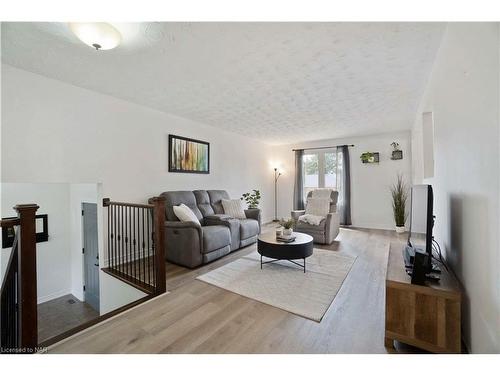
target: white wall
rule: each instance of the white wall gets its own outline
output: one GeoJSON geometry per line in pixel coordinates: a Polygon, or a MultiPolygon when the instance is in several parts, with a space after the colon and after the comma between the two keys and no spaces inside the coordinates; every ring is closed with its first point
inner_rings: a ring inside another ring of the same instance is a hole
{"type": "MultiPolygon", "coordinates": [[[[261,204],[264,221],[272,218],[272,170],[268,167],[271,147],[255,140],[90,91],[2,64],[2,181],[15,182],[59,182],[100,184],[98,203],[104,197],[109,197],[115,201],[146,202],[148,198],[168,190],[226,189],[232,197],[237,198],[243,193],[255,189],[260,189],[263,196],[261,204]],[[168,133],[210,141],[210,175],[168,173],[168,133]]],[[[135,289],[122,283],[113,283],[101,273],[101,314],[121,304],[130,302],[138,297],[135,289]]],[[[72,289],[80,299],[76,288],[81,279],[80,266],[74,261],[80,257],[74,252],[73,257],[72,289]]],[[[72,244],[74,250],[79,242],[77,234],[79,224],[76,217],[71,217],[71,232],[76,235],[72,244]]],[[[102,205],[98,204],[100,235],[104,234],[102,205]]],[[[105,262],[104,241],[100,237],[100,259],[105,262]]],[[[73,207],[80,202],[71,200],[73,207]]]]}
{"type": "Polygon", "coordinates": [[[131,286],[101,271],[100,274],[100,316],[128,304],[146,296],[146,294],[131,286]]]}
{"type": "Polygon", "coordinates": [[[394,223],[389,188],[394,182],[398,173],[402,174],[409,184],[411,180],[411,157],[410,132],[396,132],[369,136],[327,140],[277,147],[273,159],[276,164],[281,164],[285,174],[279,178],[279,217],[290,217],[293,203],[294,168],[294,154],[291,149],[297,148],[320,147],[333,145],[354,144],[356,147],[349,147],[351,170],[351,213],[353,226],[367,228],[394,229],[394,223]],[[380,164],[363,164],[360,159],[360,154],[367,151],[380,152],[380,164]],[[394,141],[398,142],[403,152],[403,160],[390,160],[392,149],[390,144],[394,141]]]}
{"type": "Polygon", "coordinates": [[[255,140],[167,114],[111,97],[83,89],[3,64],[2,129],[3,134],[2,153],[3,180],[13,182],[69,182],[74,183],[101,182],[104,196],[115,200],[135,202],[146,202],[148,198],[167,190],[218,189],[227,189],[231,196],[237,198],[243,193],[252,189],[260,189],[263,195],[262,206],[264,219],[271,218],[272,212],[272,172],[267,168],[271,147],[255,140]],[[167,160],[168,134],[174,134],[210,141],[210,174],[178,174],[168,172],[167,160]]]}
{"type": "Polygon", "coordinates": [[[418,111],[412,133],[414,181],[432,184],[434,191],[434,212],[436,216],[434,235],[444,249],[447,258],[464,287],[463,306],[463,320],[464,336],[469,349],[474,353],[500,353],[500,294],[499,207],[499,178],[500,174],[499,151],[499,51],[500,45],[498,24],[491,23],[469,24],[449,24],[418,111]],[[434,116],[434,178],[424,179],[422,147],[422,112],[432,111],[434,116]]]}
{"type": "Polygon", "coordinates": [[[36,203],[40,206],[36,214],[48,214],[49,241],[37,243],[37,285],[38,303],[44,302],[71,293],[71,271],[70,267],[71,254],[69,244],[70,240],[69,219],[69,184],[54,184],[2,183],[2,217],[14,217],[18,214],[11,208],[17,204],[36,203]]]}

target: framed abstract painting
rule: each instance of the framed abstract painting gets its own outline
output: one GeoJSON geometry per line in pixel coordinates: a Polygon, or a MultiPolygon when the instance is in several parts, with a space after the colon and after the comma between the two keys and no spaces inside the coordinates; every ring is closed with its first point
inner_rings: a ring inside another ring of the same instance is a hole
{"type": "Polygon", "coordinates": [[[208,174],[210,165],[210,146],[208,142],[198,140],[174,135],[169,134],[169,155],[168,159],[169,169],[168,167],[169,172],[186,173],[195,173],[208,174]]]}

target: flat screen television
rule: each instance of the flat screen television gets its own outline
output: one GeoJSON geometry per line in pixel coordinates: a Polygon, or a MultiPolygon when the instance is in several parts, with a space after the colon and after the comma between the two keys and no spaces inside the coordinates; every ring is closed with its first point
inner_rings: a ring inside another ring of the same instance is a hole
{"type": "Polygon", "coordinates": [[[427,260],[425,266],[426,273],[430,273],[432,270],[432,243],[433,237],[432,232],[434,223],[433,208],[433,191],[431,185],[413,185],[411,191],[411,200],[410,223],[410,227],[407,245],[416,252],[423,252],[427,254],[427,260]]]}

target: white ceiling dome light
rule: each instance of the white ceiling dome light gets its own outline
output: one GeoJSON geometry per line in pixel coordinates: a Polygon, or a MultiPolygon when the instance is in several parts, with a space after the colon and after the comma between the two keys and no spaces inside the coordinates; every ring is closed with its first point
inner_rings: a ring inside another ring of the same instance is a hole
{"type": "Polygon", "coordinates": [[[73,33],[84,43],[98,50],[107,50],[112,49],[119,45],[121,41],[121,35],[119,31],[109,23],[96,22],[94,23],[70,23],[69,26],[73,33]]]}

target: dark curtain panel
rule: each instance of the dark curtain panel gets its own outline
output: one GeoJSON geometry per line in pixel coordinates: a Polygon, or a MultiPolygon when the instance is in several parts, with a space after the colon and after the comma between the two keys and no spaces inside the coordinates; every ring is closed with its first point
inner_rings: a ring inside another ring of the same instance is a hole
{"type": "Polygon", "coordinates": [[[351,218],[351,201],[350,166],[349,147],[345,145],[343,146],[337,146],[337,154],[341,153],[342,161],[341,188],[339,192],[340,194],[339,200],[340,218],[340,225],[352,225],[351,218]]]}
{"type": "Polygon", "coordinates": [[[295,150],[295,171],[294,194],[294,199],[293,204],[294,210],[304,210],[303,187],[303,165],[302,161],[304,152],[303,150],[295,150]]]}

